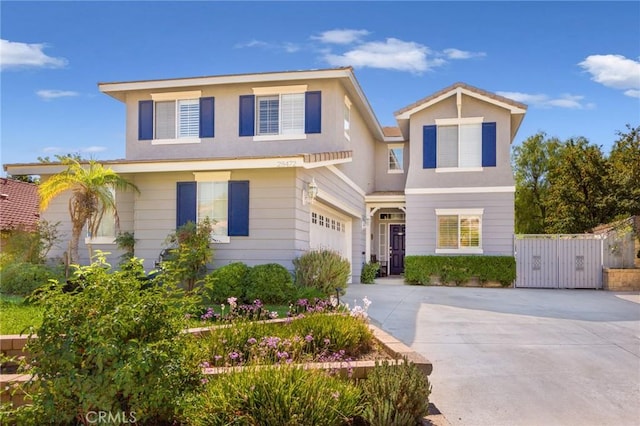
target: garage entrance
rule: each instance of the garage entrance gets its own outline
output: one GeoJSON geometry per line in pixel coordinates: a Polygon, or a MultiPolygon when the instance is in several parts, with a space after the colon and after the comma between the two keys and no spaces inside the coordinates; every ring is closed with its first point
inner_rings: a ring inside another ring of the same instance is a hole
{"type": "Polygon", "coordinates": [[[351,221],[349,217],[323,204],[315,203],[311,210],[310,237],[310,249],[327,249],[335,251],[351,262],[351,221]]]}

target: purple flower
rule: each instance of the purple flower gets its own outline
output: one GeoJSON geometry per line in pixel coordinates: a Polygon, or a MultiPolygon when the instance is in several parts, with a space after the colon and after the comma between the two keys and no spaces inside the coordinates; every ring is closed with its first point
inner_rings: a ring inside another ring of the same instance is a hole
{"type": "Polygon", "coordinates": [[[202,368],[209,368],[210,366],[209,362],[205,361],[200,364],[201,369],[202,368]]]}
{"type": "Polygon", "coordinates": [[[240,354],[238,352],[234,351],[230,353],[229,356],[230,359],[235,360],[239,358],[240,356],[240,354]]]}
{"type": "Polygon", "coordinates": [[[253,303],[256,308],[260,308],[264,305],[263,304],[259,299],[255,299],[253,303]]]}
{"type": "Polygon", "coordinates": [[[340,396],[340,392],[338,391],[331,393],[332,398],[336,399],[337,401],[340,396]]]}
{"type": "Polygon", "coordinates": [[[202,378],[201,381],[202,384],[204,384],[208,383],[208,379],[204,378],[202,378]]]}
{"type": "Polygon", "coordinates": [[[323,341],[325,345],[329,345],[330,343],[330,339],[326,338],[323,340],[323,341]]]}
{"type": "Polygon", "coordinates": [[[306,335],[305,337],[305,341],[308,343],[312,342],[313,340],[313,336],[311,335],[306,335]]]}
{"type": "Polygon", "coordinates": [[[280,341],[280,338],[278,337],[267,337],[262,339],[265,345],[271,348],[276,348],[278,345],[280,341]]]}
{"type": "Polygon", "coordinates": [[[285,351],[281,352],[277,352],[277,357],[280,359],[285,358],[285,359],[289,357],[288,353],[285,351]]]}
{"type": "Polygon", "coordinates": [[[306,299],[300,299],[297,301],[297,305],[302,306],[307,306],[308,304],[308,300],[306,299]]]}
{"type": "Polygon", "coordinates": [[[215,355],[214,358],[215,361],[217,361],[221,359],[223,357],[219,355],[215,355]]]}
{"type": "Polygon", "coordinates": [[[256,339],[252,337],[251,339],[250,337],[247,341],[247,343],[249,343],[251,345],[255,344],[257,341],[256,339]]]}

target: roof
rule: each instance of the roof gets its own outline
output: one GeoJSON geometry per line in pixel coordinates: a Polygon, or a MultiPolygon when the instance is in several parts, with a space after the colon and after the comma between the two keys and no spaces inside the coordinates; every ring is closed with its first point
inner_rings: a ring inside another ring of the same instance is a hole
{"type": "Polygon", "coordinates": [[[444,96],[447,97],[454,94],[459,89],[468,94],[474,94],[491,102],[497,104],[505,104],[501,106],[508,106],[512,107],[512,110],[527,110],[527,105],[499,95],[486,91],[462,82],[457,82],[452,85],[447,87],[397,111],[393,114],[398,118],[407,118],[405,117],[399,117],[409,113],[414,112],[427,107],[435,101],[444,96]]]}
{"type": "Polygon", "coordinates": [[[38,188],[35,184],[4,178],[0,178],[0,230],[7,230],[19,228],[29,230],[34,230],[39,219],[39,203],[38,188]]]}
{"type": "Polygon", "coordinates": [[[402,134],[400,129],[401,128],[397,127],[386,126],[382,128],[384,136],[387,137],[402,137],[402,134]]]}

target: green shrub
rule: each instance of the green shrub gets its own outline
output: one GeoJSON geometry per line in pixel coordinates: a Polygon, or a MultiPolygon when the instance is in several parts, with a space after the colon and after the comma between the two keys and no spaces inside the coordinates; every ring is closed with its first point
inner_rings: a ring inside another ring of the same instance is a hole
{"type": "Polygon", "coordinates": [[[216,269],[204,278],[204,292],[203,296],[205,304],[216,304],[227,303],[228,297],[235,297],[240,300],[244,300],[244,294],[247,278],[250,268],[245,264],[241,262],[234,262],[216,269]]]}
{"type": "Polygon", "coordinates": [[[376,362],[376,366],[369,374],[366,380],[361,383],[366,403],[366,407],[363,413],[363,418],[373,426],[388,426],[419,425],[428,413],[429,399],[431,388],[427,376],[422,373],[415,364],[406,361],[402,363],[392,363],[388,361],[376,362]]]}
{"type": "Polygon", "coordinates": [[[308,287],[304,287],[296,286],[296,292],[295,299],[298,300],[305,299],[310,300],[319,299],[323,299],[326,297],[323,292],[316,288],[308,287]]]}
{"type": "Polygon", "coordinates": [[[162,262],[163,280],[168,283],[184,285],[187,291],[191,292],[199,282],[206,274],[206,265],[213,259],[213,251],[210,242],[213,225],[210,219],[207,217],[197,224],[189,221],[167,237],[167,243],[174,247],[169,250],[169,256],[162,262]]]}
{"type": "Polygon", "coordinates": [[[89,411],[102,411],[114,413],[133,413],[141,424],[164,424],[175,419],[176,402],[184,392],[191,391],[198,387],[201,379],[197,349],[191,346],[191,336],[182,332],[186,327],[185,313],[192,300],[181,291],[165,284],[149,286],[139,277],[145,274],[140,260],[135,259],[121,271],[112,272],[101,253],[91,266],[77,268],[75,278],[81,287],[75,293],[64,292],[61,284],[42,289],[40,300],[45,309],[42,325],[37,331],[38,338],[28,341],[27,349],[32,355],[33,372],[40,391],[34,395],[33,415],[39,424],[46,423],[65,424],[86,423],[89,411]]]}
{"type": "Polygon", "coordinates": [[[35,289],[39,288],[48,283],[50,279],[64,280],[64,268],[62,265],[54,266],[50,266],[43,264],[36,264],[28,262],[17,262],[15,263],[6,263],[0,267],[0,291],[4,294],[8,294],[25,296],[31,294],[35,289]]]}
{"type": "Polygon", "coordinates": [[[364,263],[362,268],[361,275],[361,283],[366,284],[373,284],[380,268],[380,264],[376,262],[370,263],[364,263]]]}
{"type": "Polygon", "coordinates": [[[293,260],[295,271],[295,281],[298,286],[317,288],[326,296],[332,295],[336,293],[336,289],[341,289],[340,294],[345,294],[350,273],[350,265],[349,261],[341,257],[339,253],[329,250],[312,250],[293,260]]]}
{"type": "Polygon", "coordinates": [[[250,269],[247,275],[247,282],[245,294],[245,300],[252,301],[257,299],[265,303],[275,304],[288,303],[295,297],[295,290],[292,277],[288,270],[283,265],[272,263],[268,264],[256,265],[250,269]]]}
{"type": "Polygon", "coordinates": [[[406,282],[413,284],[430,284],[433,276],[439,276],[442,282],[454,282],[458,284],[463,283],[476,276],[482,283],[489,281],[498,281],[504,286],[510,285],[516,279],[516,267],[515,258],[511,256],[405,256],[405,270],[404,274],[406,282]]]}
{"type": "Polygon", "coordinates": [[[332,425],[350,424],[352,419],[361,413],[361,390],[351,382],[327,375],[320,370],[307,370],[290,366],[283,366],[276,368],[258,369],[221,375],[211,379],[204,392],[186,401],[183,423],[194,425],[332,425]]]}

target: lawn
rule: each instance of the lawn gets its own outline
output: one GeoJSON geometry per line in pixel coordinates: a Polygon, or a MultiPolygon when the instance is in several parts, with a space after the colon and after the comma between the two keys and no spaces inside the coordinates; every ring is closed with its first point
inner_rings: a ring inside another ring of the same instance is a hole
{"type": "Polygon", "coordinates": [[[41,306],[26,303],[23,297],[16,296],[0,295],[0,334],[19,334],[23,332],[28,332],[27,327],[32,326],[39,327],[42,321],[43,313],[41,306]]]}

